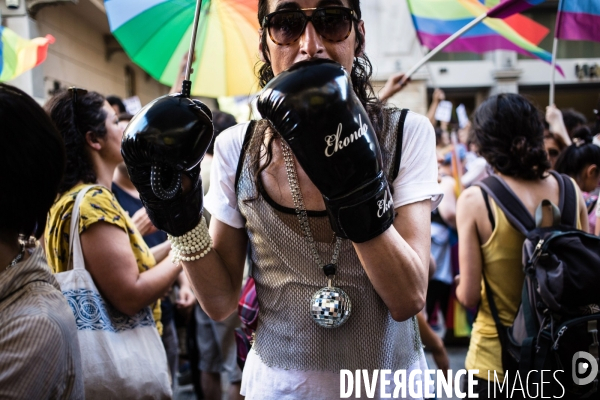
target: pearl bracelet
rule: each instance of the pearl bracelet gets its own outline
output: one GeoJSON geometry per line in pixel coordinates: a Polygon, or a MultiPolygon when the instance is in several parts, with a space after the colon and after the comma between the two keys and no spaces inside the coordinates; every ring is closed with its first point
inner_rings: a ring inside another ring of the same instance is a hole
{"type": "Polygon", "coordinates": [[[181,236],[173,236],[168,233],[168,239],[170,240],[173,253],[172,263],[177,264],[181,261],[192,261],[197,260],[205,256],[212,248],[213,244],[212,239],[209,234],[205,218],[203,216],[197,226],[192,230],[181,236]],[[199,254],[194,254],[199,252],[199,254]]]}

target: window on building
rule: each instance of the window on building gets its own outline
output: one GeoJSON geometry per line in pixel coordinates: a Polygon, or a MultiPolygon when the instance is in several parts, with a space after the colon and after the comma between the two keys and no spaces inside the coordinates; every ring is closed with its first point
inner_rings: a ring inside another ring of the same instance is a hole
{"type": "Polygon", "coordinates": [[[483,55],[481,54],[463,52],[457,53],[450,53],[440,52],[431,58],[431,61],[476,61],[483,60],[483,55]]]}

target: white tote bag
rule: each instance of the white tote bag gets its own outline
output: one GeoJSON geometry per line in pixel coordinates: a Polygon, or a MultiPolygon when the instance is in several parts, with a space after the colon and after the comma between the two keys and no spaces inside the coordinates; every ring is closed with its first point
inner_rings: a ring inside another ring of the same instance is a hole
{"type": "Polygon", "coordinates": [[[79,223],[79,207],[85,194],[92,186],[87,186],[77,194],[71,218],[69,252],[73,254],[72,269],[55,275],[68,302],[75,316],[81,352],[86,400],[103,399],[168,399],[172,397],[166,354],[155,324],[150,307],[146,307],[131,318],[120,312],[104,300],[96,287],[90,274],[85,268],[78,229],[79,223]]]}

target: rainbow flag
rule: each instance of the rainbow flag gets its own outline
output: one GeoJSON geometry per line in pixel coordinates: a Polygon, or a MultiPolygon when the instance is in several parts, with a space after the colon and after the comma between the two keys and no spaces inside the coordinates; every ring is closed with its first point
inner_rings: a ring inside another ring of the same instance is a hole
{"type": "Polygon", "coordinates": [[[499,18],[505,18],[509,16],[523,11],[536,5],[543,3],[546,0],[506,0],[492,8],[487,12],[488,17],[499,18]]]}
{"type": "MultiPolygon", "coordinates": [[[[548,29],[522,16],[516,14],[505,19],[487,18],[450,44],[442,51],[449,52],[467,52],[482,53],[498,49],[510,50],[551,63],[552,55],[536,45],[549,33],[548,29]]],[[[430,49],[434,48],[450,36],[482,14],[486,14],[491,9],[477,0],[407,0],[420,43],[430,49]]],[[[556,69],[563,73],[558,65],[556,69]]]]}
{"type": "Polygon", "coordinates": [[[46,59],[48,46],[49,44],[54,43],[55,39],[51,34],[44,37],[40,37],[29,40],[21,37],[7,27],[0,26],[0,81],[8,81],[13,79],[24,72],[40,64],[46,59]]]}
{"type": "Polygon", "coordinates": [[[555,38],[565,40],[578,40],[595,41],[600,42],[600,1],[596,0],[561,0],[559,4],[556,25],[555,38]]]}

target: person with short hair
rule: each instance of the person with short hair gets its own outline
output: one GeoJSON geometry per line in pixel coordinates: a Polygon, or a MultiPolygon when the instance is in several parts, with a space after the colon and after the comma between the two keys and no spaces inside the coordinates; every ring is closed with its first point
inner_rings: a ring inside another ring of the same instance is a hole
{"type": "Polygon", "coordinates": [[[80,349],[74,315],[47,263],[43,248],[37,241],[44,231],[48,211],[55,200],[65,167],[65,150],[62,138],[42,108],[22,90],[0,82],[0,139],[2,143],[0,149],[0,242],[0,399],[84,399],[84,391],[80,349]]]}

